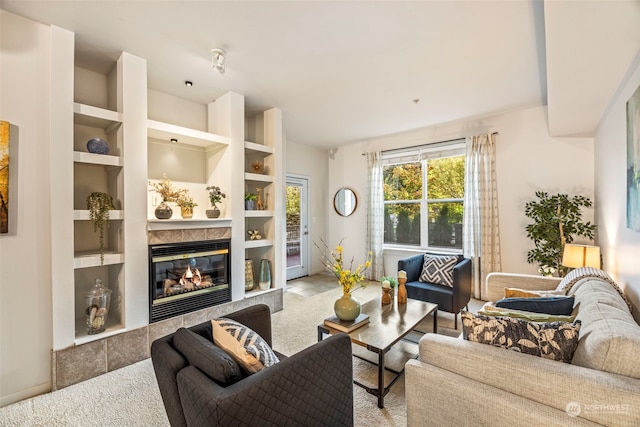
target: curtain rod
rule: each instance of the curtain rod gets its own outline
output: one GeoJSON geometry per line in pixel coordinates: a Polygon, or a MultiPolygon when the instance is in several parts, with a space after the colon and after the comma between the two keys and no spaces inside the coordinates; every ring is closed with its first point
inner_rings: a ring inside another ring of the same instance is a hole
{"type": "MultiPolygon", "coordinates": [[[[423,144],[395,149],[389,150],[383,150],[383,151],[388,153],[399,150],[405,150],[413,148],[416,148],[428,145],[435,144],[441,144],[458,141],[465,139],[467,138],[465,137],[459,137],[461,138],[457,138],[443,141],[439,141],[427,144],[423,144]]],[[[493,135],[499,135],[498,131],[490,133],[493,135]]],[[[362,153],[360,154],[364,156],[368,154],[366,153],[362,153]]]]}

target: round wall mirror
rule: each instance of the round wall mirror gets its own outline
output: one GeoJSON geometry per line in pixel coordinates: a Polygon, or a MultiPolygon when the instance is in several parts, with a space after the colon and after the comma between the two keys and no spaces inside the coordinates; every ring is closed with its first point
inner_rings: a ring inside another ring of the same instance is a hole
{"type": "Polygon", "coordinates": [[[347,187],[339,188],[334,197],[334,208],[337,213],[342,216],[346,217],[351,215],[356,210],[357,206],[357,199],[356,195],[354,191],[347,187]]]}

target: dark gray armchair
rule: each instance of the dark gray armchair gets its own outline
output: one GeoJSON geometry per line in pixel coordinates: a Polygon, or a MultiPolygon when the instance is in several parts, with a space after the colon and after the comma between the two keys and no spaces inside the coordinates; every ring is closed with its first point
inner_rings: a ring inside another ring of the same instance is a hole
{"type": "Polygon", "coordinates": [[[407,277],[407,297],[438,304],[438,310],[449,312],[454,314],[454,320],[455,329],[457,329],[457,315],[463,307],[467,307],[471,297],[471,260],[459,255],[457,263],[454,267],[453,272],[453,287],[419,281],[424,262],[424,258],[423,254],[417,255],[398,260],[398,270],[402,270],[406,271],[407,277]]]}
{"type": "MultiPolygon", "coordinates": [[[[176,349],[173,338],[175,333],[152,342],[151,356],[161,394],[170,423],[173,427],[180,426],[344,426],[353,425],[353,373],[351,343],[347,334],[338,334],[288,357],[276,352],[280,362],[227,386],[221,385],[195,366],[190,365],[186,357],[176,349]]],[[[269,307],[265,305],[255,305],[224,316],[243,324],[255,331],[271,346],[271,317],[269,307]]],[[[205,322],[188,329],[213,342],[211,322],[205,322]]]]}

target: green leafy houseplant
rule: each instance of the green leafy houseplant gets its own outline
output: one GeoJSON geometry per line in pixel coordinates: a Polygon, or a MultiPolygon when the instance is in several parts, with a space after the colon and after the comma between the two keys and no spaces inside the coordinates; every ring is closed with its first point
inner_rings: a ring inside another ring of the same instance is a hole
{"type": "Polygon", "coordinates": [[[256,201],[257,199],[257,195],[254,193],[245,193],[244,199],[247,201],[256,201]]]}
{"type": "Polygon", "coordinates": [[[90,218],[94,227],[94,232],[99,231],[100,256],[101,266],[104,262],[104,230],[109,227],[110,216],[109,211],[114,208],[112,197],[106,193],[98,192],[92,192],[87,198],[87,208],[89,211],[90,218]]]}
{"type": "Polygon", "coordinates": [[[192,209],[197,206],[198,206],[190,195],[188,191],[189,190],[184,190],[179,196],[176,202],[176,204],[182,208],[188,208],[192,209]]]}
{"type": "Polygon", "coordinates": [[[533,240],[535,248],[527,252],[527,262],[531,264],[538,264],[542,273],[555,269],[559,277],[564,277],[569,269],[561,265],[562,257],[565,244],[573,242],[576,237],[584,237],[594,241],[596,225],[589,222],[583,222],[581,209],[593,207],[590,198],[582,196],[575,196],[571,197],[565,194],[550,195],[542,190],[535,193],[538,200],[525,203],[525,215],[534,221],[526,226],[527,237],[533,240]]]}
{"type": "Polygon", "coordinates": [[[209,192],[209,199],[212,207],[216,207],[216,203],[220,203],[222,199],[226,197],[225,193],[221,191],[220,187],[216,186],[207,186],[206,188],[209,192]]]}

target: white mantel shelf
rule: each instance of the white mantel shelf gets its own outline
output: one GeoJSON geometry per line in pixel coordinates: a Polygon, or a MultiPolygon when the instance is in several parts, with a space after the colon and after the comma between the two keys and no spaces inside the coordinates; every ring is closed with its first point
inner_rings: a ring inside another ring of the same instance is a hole
{"type": "Polygon", "coordinates": [[[232,218],[214,218],[210,219],[208,218],[174,219],[162,220],[154,218],[148,218],[148,231],[163,230],[192,229],[203,228],[214,228],[231,227],[232,218]]]}

